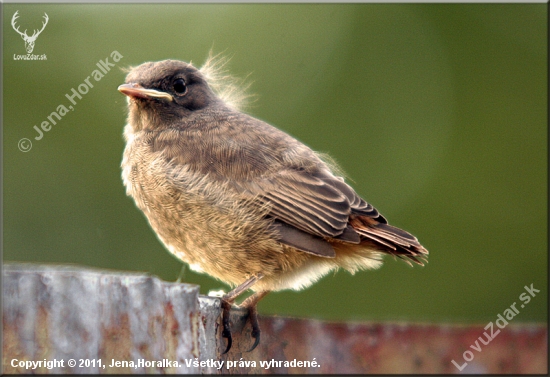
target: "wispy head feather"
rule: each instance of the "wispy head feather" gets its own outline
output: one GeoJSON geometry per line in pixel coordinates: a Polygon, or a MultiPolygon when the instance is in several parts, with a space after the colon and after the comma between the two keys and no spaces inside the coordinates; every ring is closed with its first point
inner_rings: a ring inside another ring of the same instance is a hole
{"type": "Polygon", "coordinates": [[[209,55],[205,63],[200,69],[201,73],[205,76],[209,85],[216,94],[228,105],[238,110],[243,110],[254,96],[246,93],[246,90],[250,87],[251,83],[245,82],[246,78],[240,79],[230,75],[226,67],[231,58],[224,56],[220,53],[214,55],[211,49],[209,55]]]}

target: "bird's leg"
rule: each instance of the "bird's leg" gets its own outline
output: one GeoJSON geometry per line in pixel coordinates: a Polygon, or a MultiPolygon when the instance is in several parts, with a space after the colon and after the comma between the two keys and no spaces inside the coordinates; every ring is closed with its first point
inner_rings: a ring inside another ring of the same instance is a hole
{"type": "Polygon", "coordinates": [[[231,307],[237,297],[248,289],[259,280],[264,276],[260,273],[246,280],[246,281],[229,292],[221,298],[222,314],[222,321],[223,329],[222,336],[228,340],[227,347],[223,354],[227,353],[230,349],[232,345],[232,339],[230,325],[230,313],[231,307]]]}
{"type": "Polygon", "coordinates": [[[184,264],[182,264],[182,268],[178,277],[176,281],[176,283],[181,283],[183,280],[185,275],[186,269],[186,265],[184,264]]]}
{"type": "Polygon", "coordinates": [[[249,352],[253,351],[260,342],[260,336],[261,332],[258,320],[257,313],[257,304],[263,297],[269,293],[269,291],[260,291],[255,293],[246,299],[246,300],[240,305],[248,310],[250,320],[252,328],[252,332],[251,334],[255,341],[252,347],[247,351],[249,352]]]}

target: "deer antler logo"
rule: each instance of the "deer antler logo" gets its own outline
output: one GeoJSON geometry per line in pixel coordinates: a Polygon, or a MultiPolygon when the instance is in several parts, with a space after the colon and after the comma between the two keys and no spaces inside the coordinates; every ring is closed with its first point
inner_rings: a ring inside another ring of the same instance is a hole
{"type": "Polygon", "coordinates": [[[25,42],[25,46],[27,53],[31,54],[35,46],[35,42],[37,38],[47,25],[49,18],[47,14],[43,16],[45,20],[40,31],[35,29],[31,37],[26,34],[27,29],[25,29],[25,32],[20,32],[18,27],[16,27],[16,20],[19,16],[18,15],[18,11],[16,11],[11,20],[11,24],[14,30],[19,33],[25,42]]]}

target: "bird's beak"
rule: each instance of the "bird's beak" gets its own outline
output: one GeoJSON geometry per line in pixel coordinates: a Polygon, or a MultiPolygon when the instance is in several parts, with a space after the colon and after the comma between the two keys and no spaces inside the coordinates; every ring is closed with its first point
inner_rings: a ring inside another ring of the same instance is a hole
{"type": "Polygon", "coordinates": [[[134,83],[128,84],[123,84],[118,87],[118,89],[121,93],[134,98],[140,98],[149,99],[153,98],[162,99],[166,99],[173,102],[173,97],[169,94],[165,92],[149,89],[144,88],[138,84],[134,83]]]}

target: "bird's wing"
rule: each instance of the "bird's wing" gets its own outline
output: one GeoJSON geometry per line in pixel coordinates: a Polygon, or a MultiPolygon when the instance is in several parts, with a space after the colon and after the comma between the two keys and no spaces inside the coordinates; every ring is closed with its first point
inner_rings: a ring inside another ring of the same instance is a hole
{"type": "Polygon", "coordinates": [[[270,215],[277,219],[276,224],[283,222],[280,232],[280,241],[301,250],[325,257],[334,257],[335,253],[332,245],[324,240],[328,238],[358,244],[364,239],[368,239],[381,247],[384,252],[422,265],[428,252],[413,235],[401,229],[389,225],[386,220],[373,206],[362,199],[342,178],[336,177],[327,171],[314,173],[292,170],[286,170],[269,179],[260,180],[258,184],[262,192],[261,198],[271,206],[270,215]]]}
{"type": "Polygon", "coordinates": [[[270,208],[269,215],[276,219],[278,224],[282,223],[281,234],[284,242],[285,236],[290,239],[288,243],[292,245],[292,239],[296,239],[298,233],[289,229],[288,225],[302,233],[322,239],[330,238],[353,243],[360,243],[360,236],[349,224],[350,215],[355,214],[368,217],[382,223],[387,222],[373,206],[369,204],[359,197],[352,188],[345,183],[342,178],[336,177],[327,171],[319,171],[312,173],[296,169],[287,169],[279,171],[275,174],[257,178],[252,181],[241,182],[240,186],[247,196],[254,196],[264,204],[268,204],[270,208]]]}

